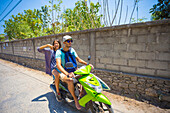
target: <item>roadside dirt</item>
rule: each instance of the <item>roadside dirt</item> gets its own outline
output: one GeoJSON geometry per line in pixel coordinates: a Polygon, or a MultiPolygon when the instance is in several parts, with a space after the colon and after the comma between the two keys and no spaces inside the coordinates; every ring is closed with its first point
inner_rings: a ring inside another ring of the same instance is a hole
{"type": "Polygon", "coordinates": [[[170,113],[170,109],[164,109],[154,106],[154,105],[143,102],[138,101],[134,99],[129,98],[121,96],[106,92],[103,93],[109,98],[110,101],[111,99],[112,106],[114,110],[114,113],[170,113]]]}
{"type": "MultiPolygon", "coordinates": [[[[138,101],[136,100],[121,96],[110,93],[104,91],[103,93],[108,97],[112,104],[113,110],[114,108],[114,113],[170,113],[170,109],[163,109],[147,103],[138,101]]],[[[40,79],[38,80],[49,82],[48,84],[50,84],[52,80],[52,77],[51,77],[44,72],[37,70],[26,67],[23,66],[12,62],[0,59],[0,62],[3,64],[9,64],[10,66],[15,68],[16,67],[20,69],[24,70],[30,73],[42,74],[40,75],[44,76],[48,76],[49,80],[43,80],[43,76],[42,78],[37,78],[35,79],[40,79]]]]}

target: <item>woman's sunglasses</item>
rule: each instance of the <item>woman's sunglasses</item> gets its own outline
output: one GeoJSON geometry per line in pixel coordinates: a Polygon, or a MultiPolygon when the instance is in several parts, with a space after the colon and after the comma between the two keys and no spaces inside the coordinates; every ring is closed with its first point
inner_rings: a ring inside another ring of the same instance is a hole
{"type": "Polygon", "coordinates": [[[73,42],[73,40],[66,40],[67,43],[73,42]]]}

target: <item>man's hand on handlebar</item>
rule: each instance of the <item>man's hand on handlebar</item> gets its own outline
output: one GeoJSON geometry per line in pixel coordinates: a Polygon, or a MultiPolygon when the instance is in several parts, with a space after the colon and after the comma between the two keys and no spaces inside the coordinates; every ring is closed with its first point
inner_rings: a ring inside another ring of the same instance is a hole
{"type": "Polygon", "coordinates": [[[94,66],[92,64],[88,64],[90,65],[92,70],[94,69],[94,66]]]}
{"type": "Polygon", "coordinates": [[[72,81],[73,79],[73,77],[75,77],[74,73],[72,72],[68,74],[67,77],[66,81],[72,81]]]}
{"type": "MultiPolygon", "coordinates": [[[[67,77],[70,78],[75,77],[74,73],[72,72],[68,74],[67,77]]],[[[91,66],[91,69],[94,69],[94,66],[92,64],[88,64],[91,66]]]]}
{"type": "Polygon", "coordinates": [[[68,74],[67,77],[70,78],[75,77],[74,73],[72,72],[68,74]]]}

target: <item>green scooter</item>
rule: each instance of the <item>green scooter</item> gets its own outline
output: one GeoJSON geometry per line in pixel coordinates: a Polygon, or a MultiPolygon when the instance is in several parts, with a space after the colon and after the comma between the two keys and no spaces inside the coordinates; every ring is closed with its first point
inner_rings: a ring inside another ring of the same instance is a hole
{"type": "MultiPolygon", "coordinates": [[[[109,86],[106,83],[96,76],[94,74],[90,73],[91,71],[91,66],[89,65],[85,66],[83,66],[78,69],[79,70],[74,71],[75,77],[76,78],[72,78],[74,82],[75,90],[75,94],[79,100],[79,104],[87,110],[85,111],[89,110],[93,113],[113,113],[113,109],[109,100],[105,95],[101,93],[104,90],[110,90],[109,86]],[[85,95],[84,96],[80,98],[79,96],[80,92],[80,85],[82,85],[85,91],[85,95]]],[[[72,96],[68,90],[67,88],[67,84],[63,82],[60,79],[59,89],[61,93],[62,98],[68,103],[72,103],[69,105],[75,105],[73,104],[74,100],[72,96]]],[[[50,87],[54,93],[56,93],[56,89],[54,83],[50,85],[50,87]]],[[[74,66],[73,65],[71,62],[69,62],[65,64],[67,68],[74,66]]],[[[87,59],[90,60],[90,57],[87,59]]]]}

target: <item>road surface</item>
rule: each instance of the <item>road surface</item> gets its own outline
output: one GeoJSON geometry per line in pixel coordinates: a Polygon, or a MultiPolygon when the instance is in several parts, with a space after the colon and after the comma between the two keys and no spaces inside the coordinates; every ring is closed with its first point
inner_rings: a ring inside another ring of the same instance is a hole
{"type": "MultiPolygon", "coordinates": [[[[0,59],[0,113],[82,113],[82,112],[70,106],[65,102],[57,102],[54,94],[49,87],[49,86],[52,82],[52,77],[44,73],[44,72],[32,69],[7,61],[0,59]]],[[[109,99],[111,100],[113,109],[114,109],[114,113],[170,113],[170,110],[166,109],[162,109],[148,104],[143,102],[139,102],[135,100],[112,94],[105,92],[104,92],[109,99]]]]}
{"type": "Polygon", "coordinates": [[[0,108],[0,112],[3,113],[81,113],[81,112],[69,106],[67,103],[63,102],[60,103],[56,101],[54,93],[50,90],[49,85],[51,82],[52,84],[52,78],[43,73],[44,72],[37,71],[14,64],[0,60],[0,108]]]}

